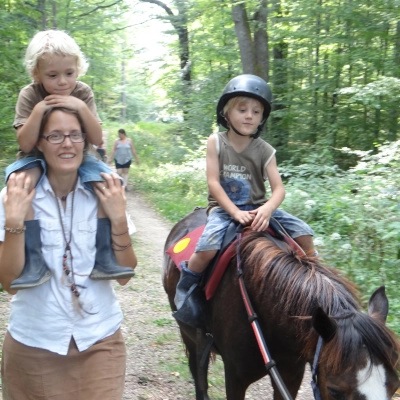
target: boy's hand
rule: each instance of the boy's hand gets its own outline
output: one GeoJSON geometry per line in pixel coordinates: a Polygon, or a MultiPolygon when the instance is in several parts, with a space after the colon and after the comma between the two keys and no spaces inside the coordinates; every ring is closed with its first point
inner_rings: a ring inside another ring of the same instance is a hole
{"type": "Polygon", "coordinates": [[[268,228],[270,219],[271,217],[271,213],[269,209],[266,207],[262,206],[258,208],[249,212],[253,217],[254,219],[251,225],[251,228],[256,231],[262,231],[268,228]]]}
{"type": "Polygon", "coordinates": [[[244,226],[248,225],[253,221],[254,217],[249,211],[243,211],[238,209],[232,216],[234,219],[244,226]]]}
{"type": "Polygon", "coordinates": [[[73,96],[69,96],[57,95],[53,94],[48,96],[43,100],[47,106],[56,107],[62,107],[71,109],[75,111],[79,111],[80,110],[84,107],[86,107],[86,104],[81,100],[73,96]]]}

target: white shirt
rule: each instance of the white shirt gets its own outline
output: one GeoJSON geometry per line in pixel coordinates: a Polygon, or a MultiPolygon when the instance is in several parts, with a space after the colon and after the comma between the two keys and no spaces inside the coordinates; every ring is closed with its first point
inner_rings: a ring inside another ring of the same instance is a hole
{"type": "MultiPolygon", "coordinates": [[[[43,284],[34,288],[19,290],[12,300],[8,329],[14,339],[28,346],[45,349],[63,355],[67,354],[72,335],[80,352],[83,351],[98,341],[114,333],[120,327],[123,317],[118,301],[110,281],[94,281],[89,278],[95,261],[98,199],[94,194],[84,189],[79,179],[75,191],[72,230],[71,250],[73,258],[73,267],[75,274],[75,284],[87,287],[78,289],[80,293],[79,299],[86,313],[76,303],[76,299],[70,288],[70,283],[62,267],[65,242],[56,203],[58,200],[64,225],[65,233],[68,241],[71,227],[72,192],[68,195],[65,211],[59,199],[55,195],[46,176],[36,187],[35,197],[32,203],[36,218],[40,221],[43,258],[52,274],[51,279],[43,284]]],[[[3,229],[5,218],[3,199],[6,188],[0,194],[0,241],[4,241],[5,233],[3,229]]],[[[68,266],[70,261],[68,256],[68,266]]]]}

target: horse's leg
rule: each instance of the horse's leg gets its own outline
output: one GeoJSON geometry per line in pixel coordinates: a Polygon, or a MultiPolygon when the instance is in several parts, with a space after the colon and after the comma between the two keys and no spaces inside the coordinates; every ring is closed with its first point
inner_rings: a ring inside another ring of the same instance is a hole
{"type": "Polygon", "coordinates": [[[235,371],[237,370],[234,365],[231,369],[228,362],[224,362],[225,375],[225,379],[226,399],[229,400],[245,400],[245,394],[249,384],[244,383],[240,376],[237,375],[235,371]]]}
{"type": "Polygon", "coordinates": [[[188,354],[189,368],[193,377],[195,385],[196,396],[196,400],[209,400],[208,393],[208,375],[209,357],[206,357],[203,364],[200,366],[200,361],[203,354],[201,350],[204,348],[204,334],[200,341],[199,337],[201,330],[197,330],[199,331],[195,335],[193,329],[190,334],[185,333],[185,330],[181,328],[181,333],[182,337],[187,349],[188,354]]]}
{"type": "MultiPolygon", "coordinates": [[[[299,389],[304,375],[305,368],[305,364],[302,360],[298,362],[291,362],[289,365],[279,369],[279,373],[289,392],[292,398],[295,399],[297,395],[299,389]]],[[[273,400],[284,400],[280,393],[274,381],[271,379],[272,384],[274,391],[274,395],[273,400]]]]}

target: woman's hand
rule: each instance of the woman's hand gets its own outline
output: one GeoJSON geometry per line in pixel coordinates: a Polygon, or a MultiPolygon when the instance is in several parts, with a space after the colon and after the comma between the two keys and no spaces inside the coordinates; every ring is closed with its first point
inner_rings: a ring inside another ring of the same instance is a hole
{"type": "Polygon", "coordinates": [[[7,182],[7,192],[4,196],[3,201],[5,209],[6,221],[6,225],[12,228],[17,227],[22,227],[25,219],[32,219],[30,218],[26,218],[31,211],[31,206],[32,200],[35,194],[35,189],[30,191],[30,187],[32,182],[30,176],[24,172],[20,172],[11,174],[7,182]]]}
{"type": "Polygon", "coordinates": [[[121,183],[120,177],[114,173],[109,174],[105,173],[101,173],[101,175],[105,180],[105,182],[95,182],[93,185],[95,191],[100,201],[105,213],[111,221],[118,223],[122,221],[126,221],[126,216],[125,212],[126,206],[126,198],[124,189],[121,183]]]}

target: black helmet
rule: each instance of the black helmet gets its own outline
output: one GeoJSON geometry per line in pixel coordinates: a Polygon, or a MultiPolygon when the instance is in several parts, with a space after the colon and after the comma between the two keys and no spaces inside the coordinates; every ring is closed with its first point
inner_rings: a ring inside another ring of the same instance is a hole
{"type": "Polygon", "coordinates": [[[258,130],[261,132],[262,128],[266,121],[271,111],[272,95],[269,85],[261,78],[257,76],[249,74],[242,74],[230,80],[225,87],[217,105],[217,123],[227,128],[228,128],[227,122],[223,115],[223,109],[227,103],[231,98],[239,96],[251,97],[260,101],[264,105],[263,119],[258,130]]]}

